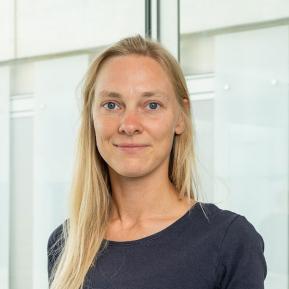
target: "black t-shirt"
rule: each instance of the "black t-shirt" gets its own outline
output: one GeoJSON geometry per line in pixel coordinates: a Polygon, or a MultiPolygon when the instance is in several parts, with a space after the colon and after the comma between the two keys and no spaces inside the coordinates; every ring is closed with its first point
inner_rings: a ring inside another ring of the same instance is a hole
{"type": "MultiPolygon", "coordinates": [[[[267,271],[267,266],[264,254],[264,242],[262,237],[245,217],[231,211],[221,209],[214,204],[198,202],[180,218],[164,229],[154,234],[137,240],[125,241],[109,241],[108,247],[101,251],[96,262],[86,274],[84,289],[263,289],[267,271]]],[[[57,240],[61,233],[62,224],[52,232],[48,242],[48,252],[53,250],[52,255],[58,256],[59,251],[57,240]],[[57,245],[52,248],[53,243],[57,245]]],[[[48,276],[50,276],[52,267],[55,260],[53,257],[48,257],[48,276]]]]}

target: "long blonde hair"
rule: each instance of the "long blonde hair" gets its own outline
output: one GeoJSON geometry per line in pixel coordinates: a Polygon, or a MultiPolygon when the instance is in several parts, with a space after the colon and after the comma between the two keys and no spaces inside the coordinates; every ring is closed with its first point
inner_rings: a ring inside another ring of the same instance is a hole
{"type": "Polygon", "coordinates": [[[150,57],[157,61],[166,71],[173,85],[178,103],[184,116],[185,124],[185,131],[179,135],[175,134],[169,162],[169,178],[179,193],[180,198],[186,197],[190,201],[196,201],[198,197],[198,176],[196,172],[196,160],[194,147],[195,133],[192,121],[192,113],[190,107],[189,95],[184,76],[178,63],[172,55],[159,43],[138,35],[132,37],[124,38],[106,49],[94,59],[87,72],[83,87],[81,121],[78,138],[75,166],[71,187],[69,221],[64,223],[61,237],[64,241],[60,255],[54,265],[50,278],[50,289],[78,289],[83,287],[85,277],[89,269],[97,260],[97,255],[101,249],[103,243],[106,248],[107,243],[104,243],[105,234],[111,209],[111,189],[107,166],[97,150],[92,114],[96,76],[102,64],[108,59],[115,56],[123,56],[133,54],[150,57]],[[184,108],[183,98],[188,99],[189,109],[184,108]]]}

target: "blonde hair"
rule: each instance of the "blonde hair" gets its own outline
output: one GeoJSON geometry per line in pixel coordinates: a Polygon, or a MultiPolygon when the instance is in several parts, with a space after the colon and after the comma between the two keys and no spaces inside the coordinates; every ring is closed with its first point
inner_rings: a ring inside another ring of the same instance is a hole
{"type": "Polygon", "coordinates": [[[97,255],[100,251],[103,243],[107,246],[104,239],[111,209],[111,189],[107,166],[99,153],[96,145],[94,128],[92,116],[92,109],[96,78],[102,64],[107,60],[115,56],[137,55],[150,57],[155,60],[165,69],[173,85],[176,97],[184,117],[185,125],[185,131],[179,135],[175,134],[169,164],[169,178],[179,193],[180,198],[186,197],[190,201],[197,201],[198,179],[196,172],[196,161],[194,147],[195,133],[192,122],[192,113],[190,107],[189,95],[184,76],[178,63],[172,55],[160,44],[136,34],[136,36],[125,38],[109,47],[96,57],[88,69],[83,86],[81,121],[78,138],[75,166],[71,188],[69,222],[64,222],[61,237],[64,241],[59,255],[54,265],[50,278],[50,289],[77,289],[82,288],[87,272],[97,259],[97,255]],[[189,105],[187,110],[183,103],[183,98],[187,99],[189,105]]]}

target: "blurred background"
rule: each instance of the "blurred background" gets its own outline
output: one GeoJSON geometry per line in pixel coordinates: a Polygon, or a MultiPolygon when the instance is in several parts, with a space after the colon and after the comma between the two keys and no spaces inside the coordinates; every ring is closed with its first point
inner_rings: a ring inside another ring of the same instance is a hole
{"type": "Polygon", "coordinates": [[[0,289],[37,289],[48,288],[46,247],[49,234],[67,217],[67,201],[72,175],[76,134],[79,123],[81,81],[89,64],[99,51],[123,37],[137,34],[146,35],[161,42],[179,61],[185,74],[190,93],[197,136],[198,167],[202,185],[199,194],[204,202],[212,202],[222,208],[234,211],[245,216],[255,227],[264,239],[268,272],[265,284],[265,289],[289,289],[288,273],[289,247],[289,197],[288,187],[289,171],[288,119],[289,107],[289,0],[138,0],[105,0],[0,0],[0,289]]]}

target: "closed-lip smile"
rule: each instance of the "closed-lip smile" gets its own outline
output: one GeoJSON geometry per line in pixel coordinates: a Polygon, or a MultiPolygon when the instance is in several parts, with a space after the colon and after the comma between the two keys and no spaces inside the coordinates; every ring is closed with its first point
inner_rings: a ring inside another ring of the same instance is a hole
{"type": "Polygon", "coordinates": [[[131,148],[136,147],[144,147],[149,145],[143,144],[136,144],[122,143],[123,144],[118,144],[114,146],[121,147],[133,147],[131,148]]]}

